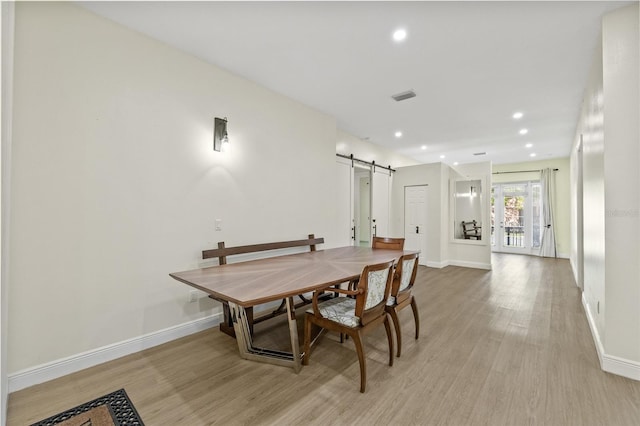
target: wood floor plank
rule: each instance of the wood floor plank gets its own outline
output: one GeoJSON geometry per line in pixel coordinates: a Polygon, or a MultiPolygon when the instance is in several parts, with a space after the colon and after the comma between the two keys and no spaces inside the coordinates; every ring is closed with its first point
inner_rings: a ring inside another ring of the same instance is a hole
{"type": "MultiPolygon", "coordinates": [[[[296,375],[290,369],[239,359],[235,340],[212,329],[11,394],[8,409],[8,426],[27,425],[117,389],[124,387],[147,425],[337,425],[605,425],[636,426],[640,424],[640,383],[601,371],[580,296],[567,261],[515,255],[493,255],[493,271],[455,267],[419,269],[414,292],[420,312],[421,339],[414,340],[414,324],[410,309],[400,313],[403,337],[402,358],[396,358],[393,368],[387,365],[387,346],[384,330],[377,330],[364,338],[368,378],[367,393],[359,394],[359,364],[351,341],[340,344],[338,336],[327,334],[315,349],[309,365],[296,375]]],[[[288,331],[283,317],[256,325],[256,342],[287,348],[288,331]]]]}

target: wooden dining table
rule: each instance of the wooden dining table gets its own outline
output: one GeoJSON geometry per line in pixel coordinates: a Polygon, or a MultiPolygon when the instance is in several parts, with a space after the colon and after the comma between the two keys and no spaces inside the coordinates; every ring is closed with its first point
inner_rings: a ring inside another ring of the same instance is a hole
{"type": "Polygon", "coordinates": [[[297,323],[293,298],[298,295],[332,287],[358,278],[365,265],[398,260],[403,254],[416,253],[412,251],[400,250],[373,249],[369,247],[348,246],[279,256],[203,268],[169,274],[172,278],[203,291],[218,299],[227,301],[229,305],[239,351],[242,358],[290,367],[296,372],[300,371],[304,354],[300,352],[297,323]],[[278,300],[285,300],[286,305],[291,347],[291,352],[262,348],[254,346],[245,308],[278,300]]]}

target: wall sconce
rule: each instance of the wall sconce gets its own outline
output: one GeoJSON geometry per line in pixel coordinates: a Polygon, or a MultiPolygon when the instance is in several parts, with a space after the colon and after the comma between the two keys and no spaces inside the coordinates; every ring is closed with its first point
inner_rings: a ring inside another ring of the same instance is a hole
{"type": "Polygon", "coordinates": [[[229,143],[227,131],[227,118],[222,119],[216,117],[214,120],[214,132],[213,149],[218,152],[227,150],[229,146],[229,143]]]}

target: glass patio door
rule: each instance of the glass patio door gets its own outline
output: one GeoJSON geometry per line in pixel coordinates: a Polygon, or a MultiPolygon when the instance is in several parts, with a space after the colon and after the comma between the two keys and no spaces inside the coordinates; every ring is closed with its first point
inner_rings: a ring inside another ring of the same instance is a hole
{"type": "Polygon", "coordinates": [[[537,254],[540,246],[541,201],[539,182],[522,182],[514,183],[495,184],[492,188],[491,207],[491,238],[492,250],[498,252],[529,254],[537,254]]]}

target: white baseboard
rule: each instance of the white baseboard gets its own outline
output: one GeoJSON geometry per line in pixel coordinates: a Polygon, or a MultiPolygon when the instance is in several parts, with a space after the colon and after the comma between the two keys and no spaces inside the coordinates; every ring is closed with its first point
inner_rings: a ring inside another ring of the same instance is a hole
{"type": "Polygon", "coordinates": [[[426,265],[427,267],[431,267],[440,269],[445,267],[450,265],[449,264],[447,261],[440,262],[428,261],[427,260],[426,265]]]}
{"type": "Polygon", "coordinates": [[[471,268],[489,270],[493,269],[492,268],[491,263],[473,262],[465,261],[451,260],[450,260],[446,262],[448,265],[464,267],[471,268]]]}
{"type": "Polygon", "coordinates": [[[640,381],[640,363],[630,360],[606,354],[596,326],[595,321],[592,315],[585,297],[584,292],[582,295],[582,302],[588,321],[594,341],[601,368],[604,371],[631,379],[640,381]]]}
{"type": "Polygon", "coordinates": [[[584,310],[586,314],[588,322],[594,342],[601,367],[602,369],[603,363],[604,347],[603,347],[595,321],[595,320],[591,314],[588,303],[585,296],[584,291],[581,298],[584,310]]]}
{"type": "Polygon", "coordinates": [[[604,371],[621,376],[638,381],[640,381],[640,363],[610,355],[605,354],[603,357],[602,368],[604,371]]]}
{"type": "Polygon", "coordinates": [[[186,323],[92,350],[10,374],[8,378],[8,391],[13,392],[66,375],[109,361],[165,343],[218,325],[221,321],[221,312],[213,315],[186,323]]]}

